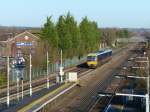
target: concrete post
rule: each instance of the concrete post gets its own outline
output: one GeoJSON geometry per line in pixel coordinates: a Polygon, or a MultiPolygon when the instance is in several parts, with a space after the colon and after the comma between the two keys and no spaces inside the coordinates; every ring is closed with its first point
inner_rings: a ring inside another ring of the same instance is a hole
{"type": "Polygon", "coordinates": [[[18,70],[17,72],[17,98],[19,102],[19,79],[18,70]]]}

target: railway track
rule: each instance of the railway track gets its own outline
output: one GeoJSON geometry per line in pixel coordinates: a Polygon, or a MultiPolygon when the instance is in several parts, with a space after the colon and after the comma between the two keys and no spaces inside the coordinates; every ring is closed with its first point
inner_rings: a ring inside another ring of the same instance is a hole
{"type": "Polygon", "coordinates": [[[114,79],[114,74],[116,73],[113,73],[113,75],[110,75],[109,78],[107,77],[100,83],[97,85],[97,87],[91,89],[91,90],[88,94],[88,98],[87,96],[82,100],[84,100],[83,104],[87,102],[88,102],[88,101],[91,96],[96,97],[92,99],[88,105],[87,104],[83,110],[85,110],[87,112],[94,112],[93,109],[96,104],[98,103],[102,104],[98,107],[99,111],[97,112],[103,112],[103,110],[105,110],[110,103],[114,96],[107,96],[103,97],[97,96],[97,93],[100,91],[108,91],[108,89],[110,93],[110,89],[112,93],[116,92],[120,87],[121,86],[120,84],[120,80],[116,80],[114,81],[115,77],[114,79]],[[114,86],[113,87],[109,87],[109,85],[113,82],[115,82],[114,86]]]}
{"type": "MultiPolygon", "coordinates": [[[[73,94],[74,96],[74,97],[69,95],[67,99],[65,99],[61,105],[61,103],[57,105],[53,105],[53,109],[52,107],[49,111],[54,111],[61,112],[63,111],[68,112],[72,111],[70,112],[75,112],[84,111],[88,112],[94,104],[99,98],[98,96],[97,98],[97,93],[100,89],[101,87],[101,90],[105,90],[106,87],[110,84],[113,79],[113,77],[111,73],[110,74],[110,75],[106,77],[104,75],[99,77],[100,78],[101,77],[102,79],[100,83],[97,83],[96,81],[98,78],[94,79],[94,84],[89,84],[89,87],[86,87],[86,83],[85,85],[83,80],[83,84],[81,84],[81,90],[80,88],[76,88],[75,92],[69,94],[73,94]],[[84,91],[83,87],[84,88],[91,88],[88,91],[84,91]],[[80,94],[77,94],[76,91],[81,92],[80,94]],[[90,87],[90,85],[95,85],[94,87],[90,87]],[[64,102],[70,102],[70,104],[65,103],[64,102]],[[68,99],[72,99],[72,101],[71,101],[68,99]],[[82,95],[83,97],[80,96],[82,95]],[[90,98],[90,102],[89,100],[90,98]]],[[[112,71],[114,68],[111,66],[106,70],[107,69],[103,67],[106,66],[106,64],[103,64],[105,65],[97,69],[101,69],[101,73],[103,73],[103,71],[107,71],[108,73],[112,71]]],[[[118,58],[123,56],[124,57],[123,55],[127,49],[124,49],[126,50],[120,53],[121,52],[119,52],[114,55],[112,56],[115,57],[116,57],[116,54],[118,58]]],[[[84,77],[84,75],[81,77],[81,81],[85,76],[85,82],[88,83],[88,79],[86,79],[89,76],[85,75],[84,77]]],[[[92,68],[91,70],[90,77],[94,77],[95,72],[92,73],[92,68]]],[[[113,59],[114,62],[117,59],[113,59]]],[[[107,64],[108,65],[111,65],[109,64],[111,63],[107,64]]],[[[96,70],[95,70],[93,71],[98,71],[96,70]]],[[[42,111],[41,111],[39,112],[44,112],[42,111]]],[[[46,111],[45,109],[44,111],[46,111]]]]}
{"type": "MultiPolygon", "coordinates": [[[[79,72],[80,74],[80,71],[84,71],[89,69],[85,67],[84,63],[80,66],[77,65],[77,67],[73,67],[65,69],[65,72],[73,71],[74,72],[79,72]]],[[[35,83],[38,83],[44,81],[42,80],[46,80],[46,77],[41,77],[43,78],[35,79],[31,82],[35,83]]],[[[127,49],[126,45],[125,47],[118,49],[113,52],[113,55],[115,55],[121,51],[122,50],[123,50],[127,49]]],[[[7,91],[7,86],[3,86],[1,87],[0,88],[0,96],[1,98],[1,93],[4,93],[2,92],[7,91]]],[[[16,88],[16,85],[14,84],[10,84],[10,92],[11,90],[16,88]]],[[[53,73],[49,75],[49,78],[53,77],[57,74],[55,73],[53,73]]],[[[28,80],[24,81],[24,85],[25,87],[28,83],[28,80]]]]}
{"type": "MultiPolygon", "coordinates": [[[[112,100],[114,97],[114,95],[110,96],[106,96],[100,97],[102,96],[97,96],[98,98],[91,107],[88,111],[89,112],[105,112],[110,104],[112,100]]],[[[113,81],[112,80],[114,80],[114,78],[113,76],[111,81],[109,85],[106,85],[108,86],[107,89],[105,87],[106,90],[103,89],[99,91],[106,91],[110,92],[110,91],[107,90],[111,89],[111,92],[112,93],[114,93],[119,90],[121,85],[120,86],[120,82],[119,80],[119,84],[116,85],[116,83],[114,87],[109,87],[109,86],[113,81]]],[[[116,81],[113,82],[117,83],[116,82],[116,81]]]]}
{"type": "MultiPolygon", "coordinates": [[[[102,97],[104,98],[100,97],[95,97],[95,94],[98,92],[94,90],[99,90],[99,88],[104,91],[106,87],[107,86],[111,83],[114,78],[113,74],[112,76],[108,77],[110,78],[106,77],[108,78],[104,80],[105,81],[99,84],[94,88],[91,89],[86,96],[81,99],[79,97],[79,99],[81,103],[81,104],[85,104],[87,105],[80,105],[80,107],[76,106],[77,107],[68,107],[68,110],[64,112],[70,112],[70,111],[74,112],[83,111],[87,111],[87,112],[91,110],[92,105],[96,102],[99,102],[100,100],[101,104],[101,105],[98,106],[100,107],[99,110],[100,112],[104,112],[102,111],[106,110],[110,103],[113,98],[113,96],[111,97],[102,97]],[[90,99],[92,95],[92,101],[91,99],[90,103],[87,104],[87,103],[89,99],[89,97],[90,99]]],[[[116,91],[118,87],[111,87],[111,91],[114,92],[116,91]]],[[[86,71],[88,73],[88,71],[90,72],[94,70],[92,70],[90,71],[91,70],[85,71],[87,70],[84,71],[83,69],[84,73],[86,71]]],[[[81,71],[83,71],[81,70],[77,70],[76,68],[75,72],[76,70],[80,72],[81,71]]],[[[134,55],[130,58],[135,57],[137,56],[134,55]]],[[[126,66],[129,64],[123,64],[126,66]]],[[[128,60],[127,58],[126,62],[128,60]]],[[[93,110],[91,111],[93,112],[93,110]]],[[[82,72],[81,73],[82,75],[82,72]]],[[[63,112],[63,109],[62,110],[63,112]]]]}
{"type": "Polygon", "coordinates": [[[109,103],[109,101],[110,103],[113,97],[109,97],[107,96],[103,98],[100,98],[99,102],[101,99],[101,105],[100,105],[98,110],[96,111],[103,112],[104,111],[105,112],[106,109],[107,111],[107,107],[109,103]]]}
{"type": "MultiPolygon", "coordinates": [[[[41,80],[41,81],[37,83],[36,81],[36,83],[32,83],[33,91],[33,93],[38,91],[44,88],[46,88],[46,79],[45,79],[41,80]]],[[[82,74],[77,76],[80,77],[86,74],[87,73],[93,71],[86,68],[82,69],[78,68],[75,68],[70,71],[71,72],[76,72],[79,74],[82,74]]],[[[17,93],[16,95],[17,91],[17,87],[13,87],[13,88],[10,92],[10,100],[16,99],[17,97],[17,93]]],[[[0,103],[1,101],[1,103],[5,103],[7,99],[6,92],[7,94],[7,89],[5,92],[1,93],[0,103]]],[[[28,95],[29,93],[29,83],[25,85],[24,86],[24,95],[28,95]]],[[[56,76],[52,76],[54,77],[50,77],[50,84],[54,84],[56,81],[56,76]]],[[[20,91],[19,94],[20,98],[21,97],[21,93],[23,92],[20,91]]],[[[21,87],[20,85],[19,90],[22,90],[21,89],[21,87]]]]}
{"type": "MultiPolygon", "coordinates": [[[[45,77],[35,80],[32,81],[32,86],[33,88],[41,85],[45,84],[47,80],[47,79],[46,75],[45,77]]],[[[82,68],[75,67],[71,67],[73,68],[66,69],[65,72],[77,72],[79,74],[88,70],[90,69],[83,67],[85,68],[80,69],[82,68]]],[[[5,95],[6,97],[7,91],[7,87],[4,87],[0,88],[0,98],[4,97],[5,95]]],[[[10,86],[10,94],[13,94],[17,92],[16,90],[17,86],[13,84],[11,85],[10,86]]],[[[49,75],[50,83],[51,81],[55,83],[56,81],[55,82],[56,78],[55,78],[57,73],[53,73],[55,74],[51,74],[49,75]]],[[[29,81],[24,81],[24,90],[30,89],[29,88],[29,81]]],[[[20,88],[21,90],[21,87],[20,88]]]]}
{"type": "MultiPolygon", "coordinates": [[[[107,112],[107,110],[110,105],[112,100],[113,100],[114,96],[114,95],[110,96],[102,96],[104,97],[98,96],[98,97],[96,101],[95,102],[95,103],[88,112],[107,112]]],[[[111,82],[112,84],[109,86],[108,91],[104,90],[101,91],[105,91],[109,93],[114,93],[121,90],[121,89],[124,85],[124,81],[123,79],[119,79],[121,80],[117,83],[119,84],[115,84],[116,82],[115,80],[114,84],[112,83],[114,82],[111,82]],[[111,88],[111,85],[115,85],[118,85],[116,86],[112,86],[111,88]]],[[[136,50],[133,55],[132,53],[132,56],[128,59],[126,63],[125,63],[122,65],[127,67],[127,68],[131,66],[131,65],[133,66],[137,66],[136,63],[130,62],[132,60],[129,60],[139,56],[142,56],[141,53],[137,52],[136,50]]],[[[129,71],[125,70],[128,72],[122,74],[122,72],[126,72],[122,69],[121,69],[119,74],[127,76],[128,73],[130,76],[131,72],[129,69],[129,71]]],[[[139,48],[138,48],[138,51],[142,50],[139,48]]]]}
{"type": "MultiPolygon", "coordinates": [[[[88,69],[84,67],[74,67],[65,71],[68,72],[78,72],[79,76],[78,74],[78,78],[79,78],[87,74],[88,73],[93,71],[93,69],[88,69]]],[[[33,92],[35,92],[41,89],[46,87],[46,77],[36,80],[34,80],[32,84],[33,90],[33,92]]],[[[17,96],[17,89],[16,89],[17,87],[13,85],[10,87],[10,99],[12,100],[16,98],[17,96]]],[[[7,88],[2,88],[0,92],[0,98],[1,96],[0,101],[1,103],[5,103],[6,101],[7,88]]],[[[29,84],[30,83],[26,82],[24,84],[24,93],[25,95],[29,94],[29,84]]],[[[56,78],[55,80],[55,74],[51,75],[50,74],[49,80],[50,78],[50,82],[55,82],[56,78]]],[[[117,50],[116,53],[115,51],[113,55],[115,55],[121,51],[121,49],[119,50],[117,50]]],[[[128,48],[124,48],[122,49],[127,49],[128,48]]],[[[18,93],[21,94],[21,93],[22,92],[18,93]]],[[[21,86],[20,89],[21,91],[21,86]]]]}

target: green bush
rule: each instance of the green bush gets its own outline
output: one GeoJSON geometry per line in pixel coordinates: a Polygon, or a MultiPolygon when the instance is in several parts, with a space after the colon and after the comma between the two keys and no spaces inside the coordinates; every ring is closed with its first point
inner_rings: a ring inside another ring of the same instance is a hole
{"type": "Polygon", "coordinates": [[[4,73],[0,73],[0,86],[4,85],[6,82],[6,75],[5,77],[4,73]]]}

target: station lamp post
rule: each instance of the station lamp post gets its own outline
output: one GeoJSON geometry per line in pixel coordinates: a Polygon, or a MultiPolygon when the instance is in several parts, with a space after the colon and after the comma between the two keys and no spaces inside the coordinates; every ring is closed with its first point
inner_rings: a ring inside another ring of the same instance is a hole
{"type": "Polygon", "coordinates": [[[6,59],[7,67],[7,97],[6,99],[7,107],[11,106],[10,105],[10,59],[14,58],[10,56],[3,56],[2,58],[6,59]]]}
{"type": "Polygon", "coordinates": [[[47,50],[47,89],[49,89],[49,61],[48,56],[49,58],[48,52],[47,50]]]}
{"type": "Polygon", "coordinates": [[[6,59],[7,67],[7,96],[6,101],[7,99],[6,103],[7,101],[7,107],[11,106],[10,105],[10,59],[13,57],[9,56],[3,56],[2,58],[6,59]]]}
{"type": "Polygon", "coordinates": [[[10,93],[9,82],[9,74],[10,70],[9,61],[9,56],[7,56],[7,107],[9,107],[10,103],[10,94],[9,91],[10,93]]]}
{"type": "Polygon", "coordinates": [[[32,57],[30,52],[29,59],[30,57],[29,61],[30,65],[29,66],[29,78],[30,90],[30,96],[32,96],[32,79],[31,75],[32,65],[31,61],[32,57]]]}

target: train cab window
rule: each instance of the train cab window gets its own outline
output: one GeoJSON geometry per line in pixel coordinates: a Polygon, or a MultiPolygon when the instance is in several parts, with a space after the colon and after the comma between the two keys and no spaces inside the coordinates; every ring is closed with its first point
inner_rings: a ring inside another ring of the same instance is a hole
{"type": "Polygon", "coordinates": [[[87,61],[96,61],[96,57],[94,56],[88,56],[87,59],[87,61]]]}

